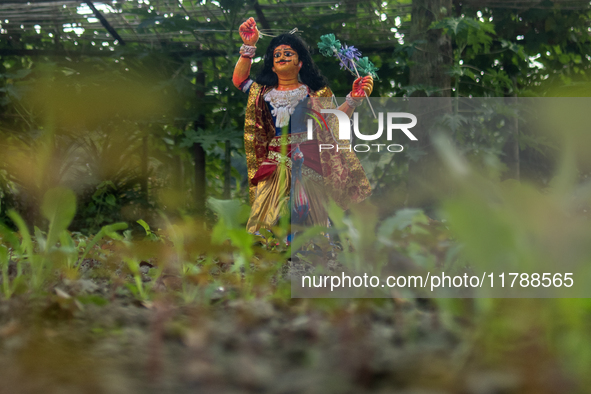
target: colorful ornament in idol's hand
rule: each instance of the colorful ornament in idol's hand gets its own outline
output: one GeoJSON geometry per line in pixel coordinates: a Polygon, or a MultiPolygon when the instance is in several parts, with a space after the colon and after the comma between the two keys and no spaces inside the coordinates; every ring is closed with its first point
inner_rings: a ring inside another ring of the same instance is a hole
{"type": "Polygon", "coordinates": [[[350,46],[344,45],[339,52],[341,61],[340,64],[341,69],[345,68],[346,69],[354,69],[353,63],[359,60],[361,56],[361,52],[356,48],[354,46],[350,46]]]}
{"type": "Polygon", "coordinates": [[[320,53],[327,57],[334,56],[340,60],[340,67],[349,70],[355,77],[360,77],[359,73],[367,75],[371,75],[373,79],[378,79],[377,72],[378,70],[372,62],[366,57],[361,58],[362,54],[358,49],[353,46],[349,46],[345,44],[342,46],[340,41],[332,34],[328,34],[320,37],[321,41],[317,43],[320,53]]]}
{"type": "Polygon", "coordinates": [[[375,66],[368,58],[369,57],[363,57],[356,62],[356,65],[359,71],[367,75],[371,75],[374,79],[378,79],[377,73],[378,69],[375,66]]]}
{"type": "Polygon", "coordinates": [[[328,34],[320,37],[321,40],[318,44],[319,49],[321,54],[328,57],[334,55],[341,49],[341,45],[340,41],[336,40],[334,34],[328,34]]]}

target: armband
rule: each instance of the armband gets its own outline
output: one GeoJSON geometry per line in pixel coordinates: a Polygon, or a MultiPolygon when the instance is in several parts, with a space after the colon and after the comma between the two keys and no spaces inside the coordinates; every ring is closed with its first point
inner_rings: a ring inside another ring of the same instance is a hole
{"type": "Polygon", "coordinates": [[[355,98],[351,96],[351,93],[349,93],[346,97],[346,101],[349,106],[353,108],[357,107],[362,104],[363,100],[363,97],[355,98]]]}
{"type": "Polygon", "coordinates": [[[251,58],[251,59],[254,58],[255,54],[256,48],[255,46],[251,46],[249,45],[243,44],[240,49],[240,53],[242,57],[251,58]]]}

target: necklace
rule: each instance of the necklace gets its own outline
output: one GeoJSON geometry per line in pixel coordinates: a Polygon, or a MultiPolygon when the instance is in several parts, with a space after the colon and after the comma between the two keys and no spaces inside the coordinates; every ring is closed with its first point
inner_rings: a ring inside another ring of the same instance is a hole
{"type": "Polygon", "coordinates": [[[276,118],[276,127],[284,127],[289,124],[290,118],[299,102],[307,97],[308,91],[306,86],[303,85],[295,89],[287,91],[280,91],[274,88],[266,94],[265,93],[264,99],[271,104],[272,108],[271,112],[276,118]]]}

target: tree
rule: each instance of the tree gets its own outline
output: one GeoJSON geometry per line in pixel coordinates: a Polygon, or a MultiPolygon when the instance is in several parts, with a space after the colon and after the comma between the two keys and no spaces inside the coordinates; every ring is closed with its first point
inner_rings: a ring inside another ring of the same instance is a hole
{"type": "MultiPolygon", "coordinates": [[[[443,29],[435,29],[431,28],[435,22],[442,20],[450,14],[452,7],[451,0],[413,0],[412,6],[410,36],[414,46],[410,62],[409,83],[413,90],[410,97],[424,97],[428,94],[437,97],[450,97],[451,89],[451,81],[449,71],[452,61],[452,48],[450,38],[444,34],[443,29]]],[[[408,195],[412,205],[428,205],[431,198],[426,188],[437,183],[440,178],[438,161],[432,147],[431,134],[430,130],[433,125],[422,122],[415,130],[419,141],[417,160],[409,162],[408,185],[408,195]]],[[[438,109],[440,117],[451,110],[451,103],[438,109]]],[[[412,107],[412,113],[419,114],[425,110],[415,101],[416,105],[412,107]]]]}

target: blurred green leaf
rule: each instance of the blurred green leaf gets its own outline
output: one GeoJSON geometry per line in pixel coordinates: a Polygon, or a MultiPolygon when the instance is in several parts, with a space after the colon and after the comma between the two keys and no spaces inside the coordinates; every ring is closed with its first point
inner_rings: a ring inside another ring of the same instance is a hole
{"type": "Polygon", "coordinates": [[[72,190],[59,187],[48,190],[45,195],[41,207],[41,212],[45,218],[49,220],[49,228],[47,236],[47,249],[55,245],[62,231],[66,231],[73,219],[76,211],[76,196],[72,190]]]}

